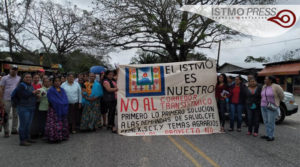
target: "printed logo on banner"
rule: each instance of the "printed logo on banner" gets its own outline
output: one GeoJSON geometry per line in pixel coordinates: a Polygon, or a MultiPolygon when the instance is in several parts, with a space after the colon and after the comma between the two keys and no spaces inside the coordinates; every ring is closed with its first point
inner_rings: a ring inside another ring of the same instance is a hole
{"type": "Polygon", "coordinates": [[[165,95],[165,87],[164,72],[164,68],[161,66],[153,66],[155,67],[150,67],[130,68],[126,68],[126,97],[151,96],[158,96],[165,95]]]}

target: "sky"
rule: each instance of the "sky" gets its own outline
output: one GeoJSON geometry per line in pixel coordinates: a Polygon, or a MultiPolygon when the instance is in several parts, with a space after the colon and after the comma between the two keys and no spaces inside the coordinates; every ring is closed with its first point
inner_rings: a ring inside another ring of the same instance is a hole
{"type": "MultiPolygon", "coordinates": [[[[234,41],[224,41],[221,45],[220,64],[227,62],[242,66],[244,63],[244,59],[248,56],[260,57],[261,56],[270,57],[284,50],[292,50],[300,47],[300,39],[294,40],[292,39],[300,38],[300,20],[290,31],[280,36],[275,37],[271,38],[260,38],[256,37],[248,38],[244,38],[234,41]],[[285,41],[287,42],[276,43],[280,41],[285,41]],[[274,43],[276,44],[270,44],[268,43],[274,43]],[[263,46],[256,46],[261,45],[263,46]]],[[[131,59],[136,53],[136,48],[131,50],[113,52],[109,54],[111,58],[110,64],[129,64],[131,59]]],[[[87,10],[91,10],[93,7],[92,0],[72,0],[71,2],[76,5],[80,8],[87,10]]],[[[209,57],[217,59],[218,45],[216,44],[210,49],[198,49],[197,51],[203,52],[209,57]]],[[[300,5],[300,0],[278,0],[278,4],[283,5],[300,5]]],[[[58,2],[67,4],[68,0],[55,0],[58,2]]]]}

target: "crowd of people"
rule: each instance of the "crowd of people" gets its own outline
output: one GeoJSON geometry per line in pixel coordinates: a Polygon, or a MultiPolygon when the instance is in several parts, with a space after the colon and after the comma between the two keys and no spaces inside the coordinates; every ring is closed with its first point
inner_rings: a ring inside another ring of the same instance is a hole
{"type": "MultiPolygon", "coordinates": [[[[12,65],[8,75],[2,75],[0,79],[0,132],[3,126],[5,137],[10,137],[11,134],[19,134],[20,142],[20,146],[29,146],[36,141],[32,140],[40,138],[51,143],[56,143],[69,139],[69,133],[75,134],[79,131],[95,131],[100,128],[106,128],[116,134],[115,120],[117,100],[117,70],[108,70],[100,74],[88,73],[84,73],[78,74],[76,79],[74,73],[69,73],[65,76],[55,74],[47,76],[43,70],[35,74],[24,73],[21,78],[18,74],[18,66],[12,65]],[[8,118],[10,113],[12,109],[12,129],[10,129],[8,118]]],[[[248,75],[248,83],[244,83],[241,76],[232,77],[222,74],[218,76],[216,88],[216,97],[220,119],[221,127],[221,131],[225,133],[225,113],[229,112],[230,123],[228,131],[234,131],[235,120],[237,120],[236,131],[241,132],[243,118],[242,114],[245,110],[248,129],[247,135],[258,136],[260,119],[261,115],[266,128],[266,134],[260,137],[269,141],[274,141],[275,118],[280,114],[280,102],[284,97],[283,90],[276,82],[275,77],[271,76],[265,77],[264,85],[258,84],[254,75],[248,75]]]]}
{"type": "Polygon", "coordinates": [[[70,133],[74,134],[79,131],[95,131],[100,128],[106,128],[116,134],[115,118],[117,99],[116,93],[118,89],[116,84],[117,78],[117,70],[108,70],[100,74],[88,73],[80,73],[75,80],[75,73],[68,73],[66,76],[55,74],[47,76],[43,70],[35,74],[24,73],[21,78],[18,74],[18,66],[12,64],[9,74],[1,77],[0,84],[0,131],[2,131],[2,124],[4,131],[4,137],[8,138],[12,134],[19,134],[20,142],[20,146],[29,146],[37,141],[33,140],[40,138],[50,143],[55,143],[68,140],[70,133]],[[9,116],[12,109],[13,114],[12,121],[12,130],[10,128],[9,116]],[[108,121],[106,118],[108,112],[108,121]]]}
{"type": "Polygon", "coordinates": [[[259,132],[260,117],[262,116],[266,131],[265,135],[261,136],[262,139],[266,139],[268,141],[275,141],[274,135],[275,123],[276,118],[280,115],[280,101],[282,101],[284,97],[283,89],[276,82],[276,78],[272,76],[265,77],[264,81],[264,85],[259,84],[256,79],[255,75],[248,75],[248,82],[244,83],[240,75],[235,77],[229,76],[228,77],[224,74],[218,75],[218,81],[216,87],[216,97],[220,119],[221,127],[221,131],[225,133],[225,113],[228,112],[230,119],[230,127],[228,130],[229,132],[234,131],[235,120],[237,120],[237,131],[241,133],[241,127],[243,119],[242,116],[243,111],[245,111],[246,119],[246,123],[248,127],[247,135],[257,137],[259,132]]]}

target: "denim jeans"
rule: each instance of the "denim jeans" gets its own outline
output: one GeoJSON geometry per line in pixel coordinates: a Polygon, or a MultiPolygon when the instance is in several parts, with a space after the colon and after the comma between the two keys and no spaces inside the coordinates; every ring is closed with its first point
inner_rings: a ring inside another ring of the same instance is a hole
{"type": "Polygon", "coordinates": [[[234,129],[234,124],[235,116],[237,113],[237,129],[240,129],[241,127],[242,121],[242,117],[243,105],[241,104],[231,104],[230,107],[231,111],[230,109],[230,128],[233,129],[234,129]]]}
{"type": "Polygon", "coordinates": [[[225,113],[227,109],[227,105],[225,100],[219,100],[218,103],[219,116],[221,125],[223,128],[225,125],[225,113]]]}
{"type": "Polygon", "coordinates": [[[31,107],[27,107],[19,106],[17,107],[19,118],[20,124],[19,129],[19,133],[20,141],[23,142],[30,139],[30,128],[32,121],[35,109],[35,106],[31,107]]]}
{"type": "MultiPolygon", "coordinates": [[[[272,111],[268,109],[266,108],[268,107],[261,107],[261,110],[263,119],[266,129],[266,134],[269,138],[273,138],[274,137],[275,121],[276,117],[277,117],[279,112],[277,111],[272,111]]],[[[279,108],[278,109],[279,111],[279,108]]]]}
{"type": "MultiPolygon", "coordinates": [[[[13,106],[11,101],[6,100],[4,101],[5,111],[8,115],[8,118],[11,112],[11,108],[12,110],[13,115],[12,124],[12,132],[16,132],[17,131],[18,123],[18,115],[16,109],[17,108],[13,106]]],[[[5,125],[4,126],[5,132],[8,133],[10,132],[9,127],[10,127],[9,122],[11,121],[7,121],[5,125]]]]}
{"type": "Polygon", "coordinates": [[[252,133],[253,131],[253,127],[254,129],[254,133],[258,133],[259,127],[260,114],[260,110],[259,109],[255,109],[253,110],[249,108],[247,109],[248,117],[248,132],[252,133]]]}

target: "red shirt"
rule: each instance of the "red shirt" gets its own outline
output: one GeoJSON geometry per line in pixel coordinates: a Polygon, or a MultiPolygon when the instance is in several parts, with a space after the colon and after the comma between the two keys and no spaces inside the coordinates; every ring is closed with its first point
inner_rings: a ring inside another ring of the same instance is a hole
{"type": "Polygon", "coordinates": [[[221,96],[221,95],[224,90],[227,91],[228,91],[227,86],[226,87],[223,83],[223,85],[217,85],[216,88],[215,94],[216,93],[215,95],[217,100],[225,100],[225,98],[221,96]]]}
{"type": "Polygon", "coordinates": [[[238,104],[239,102],[240,88],[239,86],[235,86],[232,91],[232,99],[231,100],[233,104],[238,104]]]}
{"type": "Polygon", "coordinates": [[[32,85],[35,91],[36,90],[42,88],[41,84],[36,84],[32,83],[32,85]]]}

